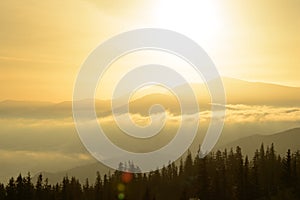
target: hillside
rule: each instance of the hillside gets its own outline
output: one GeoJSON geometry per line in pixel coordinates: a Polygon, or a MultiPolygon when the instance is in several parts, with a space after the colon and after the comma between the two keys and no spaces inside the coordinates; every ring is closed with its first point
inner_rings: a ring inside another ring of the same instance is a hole
{"type": "Polygon", "coordinates": [[[265,149],[273,143],[278,154],[283,155],[287,152],[288,149],[295,151],[300,149],[300,128],[295,128],[293,129],[287,130],[285,131],[270,135],[254,135],[240,139],[222,146],[217,149],[229,149],[234,148],[235,150],[236,146],[238,146],[242,148],[244,156],[245,155],[247,155],[252,156],[256,149],[258,149],[263,142],[265,149]]]}
{"type": "MultiPolygon", "coordinates": [[[[265,146],[265,149],[273,143],[274,143],[276,152],[277,154],[284,155],[288,149],[295,151],[300,149],[300,128],[292,129],[278,133],[270,135],[255,135],[243,138],[230,143],[219,148],[217,148],[223,151],[226,147],[227,151],[231,148],[235,149],[237,146],[241,147],[243,155],[247,155],[252,157],[255,150],[259,148],[263,142],[265,146]]],[[[113,172],[115,170],[110,169],[102,164],[97,162],[92,164],[81,166],[67,170],[55,173],[42,172],[43,176],[48,178],[50,183],[56,183],[57,181],[61,181],[64,176],[68,175],[69,177],[76,176],[79,180],[83,182],[87,177],[92,182],[94,182],[97,170],[102,174],[102,175],[109,172],[113,172]]],[[[36,180],[38,174],[36,174],[33,180],[36,180]]]]}
{"type": "MultiPolygon", "coordinates": [[[[223,78],[224,86],[226,94],[227,104],[265,105],[274,106],[282,106],[286,107],[291,106],[300,106],[300,87],[292,87],[260,82],[251,82],[230,78],[223,78]]],[[[44,118],[55,117],[57,118],[72,117],[72,101],[67,101],[59,103],[40,102],[20,101],[16,101],[8,100],[0,102],[0,117],[11,118],[9,117],[28,118],[44,118]]],[[[148,115],[148,109],[154,104],[161,104],[168,110],[176,114],[180,112],[176,98],[168,94],[158,93],[138,97],[140,98],[130,101],[130,111],[134,113],[139,113],[144,115],[148,115]]],[[[196,95],[201,110],[209,109],[209,92],[203,84],[191,84],[192,89],[197,92],[196,95]]],[[[96,107],[98,116],[108,116],[111,112],[110,110],[111,100],[96,100],[96,107]]],[[[118,107],[116,111],[122,111],[124,105],[120,102],[127,102],[121,98],[116,100],[118,107]]],[[[181,85],[173,89],[176,91],[180,91],[184,94],[188,85],[181,85]]],[[[188,105],[190,99],[186,99],[188,105]]]]}

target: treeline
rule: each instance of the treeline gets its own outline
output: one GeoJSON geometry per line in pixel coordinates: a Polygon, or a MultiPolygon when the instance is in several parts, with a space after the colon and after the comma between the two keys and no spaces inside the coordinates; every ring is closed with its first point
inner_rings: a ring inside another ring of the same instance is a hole
{"type": "Polygon", "coordinates": [[[115,199],[142,200],[177,200],[200,199],[211,200],[222,199],[227,200],[274,199],[300,199],[300,151],[292,153],[289,149],[284,157],[282,157],[276,154],[273,145],[265,149],[262,144],[260,149],[256,151],[253,158],[243,157],[241,149],[238,147],[234,150],[212,153],[201,159],[197,156],[194,157],[189,153],[185,159],[181,161],[179,167],[173,163],[159,170],[154,171],[147,174],[133,174],[117,171],[112,174],[102,176],[97,172],[95,183],[90,183],[87,179],[85,183],[81,183],[74,177],[64,177],[62,182],[52,185],[40,175],[34,184],[29,174],[23,178],[21,174],[15,179],[12,177],[6,185],[0,184],[0,200],[97,200],[111,200],[115,199]]]}

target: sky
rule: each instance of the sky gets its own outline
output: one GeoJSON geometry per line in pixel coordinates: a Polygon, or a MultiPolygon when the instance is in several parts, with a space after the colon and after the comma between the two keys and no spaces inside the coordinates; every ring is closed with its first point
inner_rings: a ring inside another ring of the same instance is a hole
{"type": "MultiPolygon", "coordinates": [[[[1,26],[0,39],[0,100],[24,100],[57,102],[71,100],[74,82],[81,65],[92,50],[102,42],[116,34],[136,28],[155,27],[173,30],[184,34],[197,42],[208,54],[212,59],[220,72],[221,76],[232,77],[246,80],[268,82],[293,86],[300,86],[300,60],[298,56],[300,52],[300,2],[296,0],[283,1],[279,0],[268,0],[262,2],[258,0],[243,2],[236,0],[217,1],[219,0],[205,1],[191,0],[187,1],[131,0],[127,1],[115,0],[111,1],[97,0],[53,1],[47,0],[43,1],[31,0],[24,2],[14,0],[8,1],[0,2],[0,22],[1,26]]],[[[134,65],[137,59],[131,60],[134,65]]]]}
{"type": "MultiPolygon", "coordinates": [[[[223,77],[231,77],[253,82],[229,81],[229,85],[224,81],[228,98],[227,113],[222,142],[253,134],[269,134],[300,126],[299,89],[252,83],[256,81],[300,87],[300,1],[296,0],[254,0],[250,1],[228,0],[188,0],[184,1],[164,0],[59,0],[29,0],[25,1],[9,0],[1,0],[0,5],[0,164],[0,181],[21,173],[47,171],[53,172],[63,170],[95,161],[87,152],[81,143],[75,129],[72,117],[71,100],[75,80],[82,64],[91,52],[100,44],[115,35],[128,30],[151,27],[169,29],[184,34],[198,43],[209,55],[223,77]]],[[[116,61],[100,81],[104,95],[96,91],[96,97],[110,98],[114,84],[127,71],[138,65],[152,63],[167,64],[193,81],[193,72],[186,69],[190,66],[175,56],[166,53],[146,51],[131,54],[116,61]],[[122,66],[125,70],[119,70],[122,66]]],[[[210,114],[206,107],[201,113],[201,120],[209,120],[210,114]]],[[[135,114],[134,119],[148,122],[149,118],[135,114]]],[[[114,139],[123,147],[126,143],[118,137],[114,139]]],[[[132,95],[137,99],[151,90],[146,92],[132,95]]],[[[170,115],[171,120],[177,122],[178,115],[170,115]]],[[[111,123],[112,118],[109,116],[101,120],[111,123]]],[[[143,102],[139,108],[147,109],[143,102]]]]}

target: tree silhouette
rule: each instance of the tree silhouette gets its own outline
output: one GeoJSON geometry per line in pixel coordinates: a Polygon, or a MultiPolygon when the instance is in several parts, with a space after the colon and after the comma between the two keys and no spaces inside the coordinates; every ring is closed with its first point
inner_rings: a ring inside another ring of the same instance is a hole
{"type": "MultiPolygon", "coordinates": [[[[34,186],[30,174],[24,177],[20,174],[16,179],[12,177],[6,185],[0,184],[0,200],[41,200],[108,200],[119,199],[154,200],[172,199],[176,200],[201,199],[206,199],[210,200],[219,199],[229,200],[236,199],[246,200],[265,199],[300,199],[300,150],[293,153],[289,150],[283,158],[277,155],[273,143],[270,147],[266,147],[262,144],[259,150],[256,150],[252,160],[247,156],[242,156],[242,149],[238,146],[235,151],[231,150],[217,151],[203,158],[196,156],[194,159],[189,151],[186,157],[180,161],[179,167],[173,162],[159,170],[152,171],[146,174],[132,174],[120,171],[116,171],[111,174],[106,174],[102,177],[98,171],[96,174],[96,180],[94,184],[90,184],[87,178],[83,185],[74,177],[65,176],[61,182],[51,186],[46,178],[44,181],[42,174],[38,176],[34,186]]],[[[132,162],[119,165],[123,169],[137,169],[132,162]]]]}

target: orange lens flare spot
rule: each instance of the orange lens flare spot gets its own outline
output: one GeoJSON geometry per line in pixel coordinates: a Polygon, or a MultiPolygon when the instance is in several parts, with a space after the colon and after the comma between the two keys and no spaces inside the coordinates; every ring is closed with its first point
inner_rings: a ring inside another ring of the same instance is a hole
{"type": "Polygon", "coordinates": [[[133,176],[133,174],[128,172],[124,172],[121,177],[122,182],[127,183],[128,183],[132,180],[133,176]]]}

